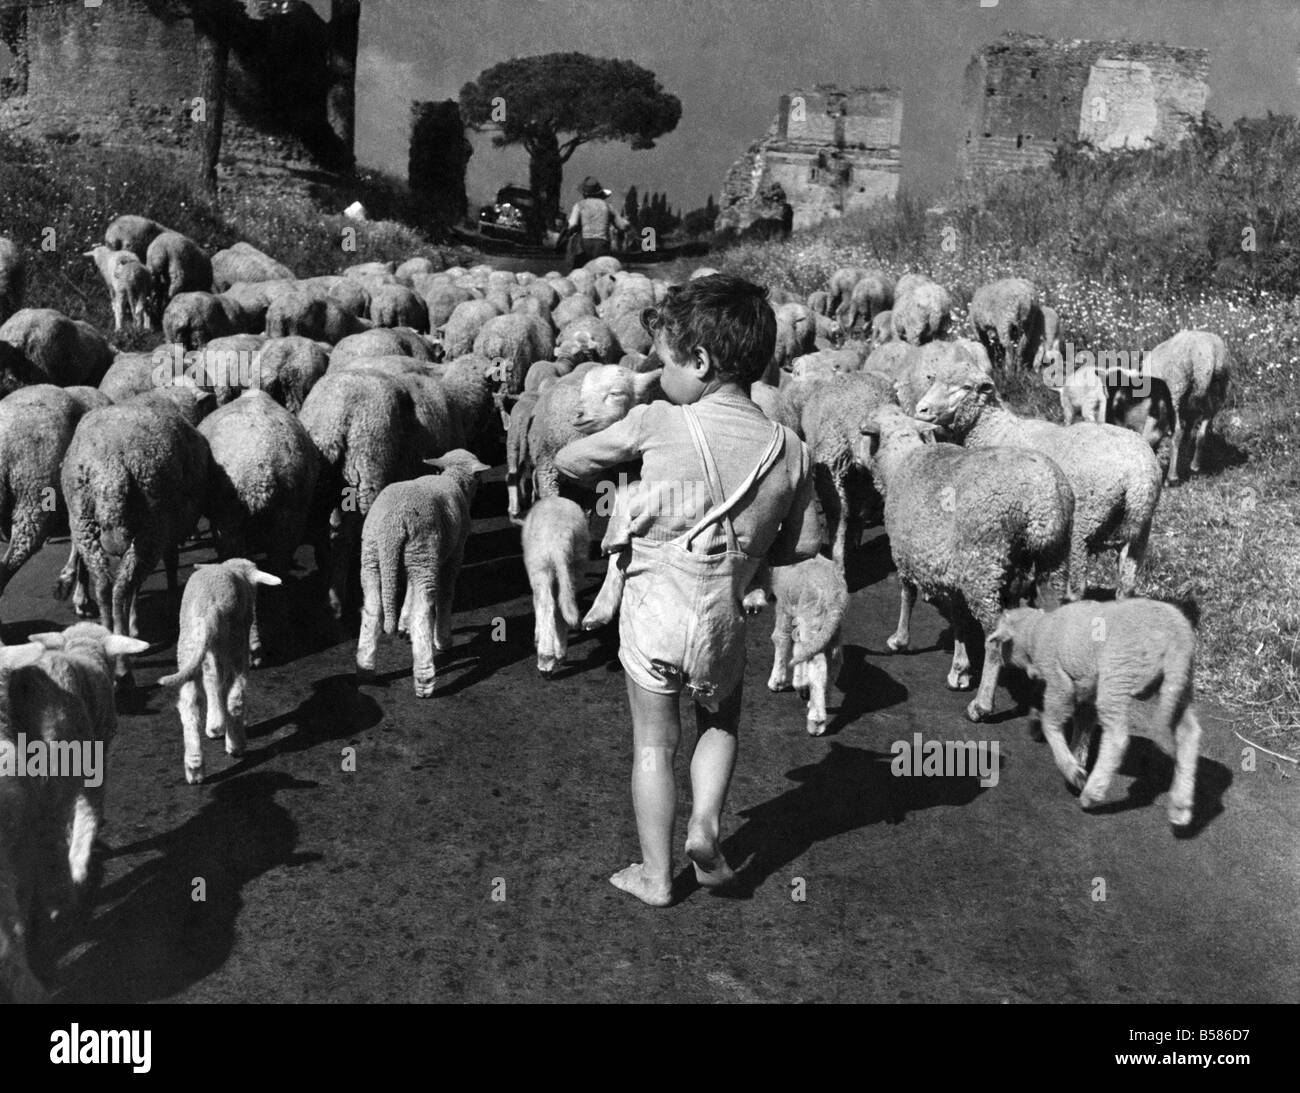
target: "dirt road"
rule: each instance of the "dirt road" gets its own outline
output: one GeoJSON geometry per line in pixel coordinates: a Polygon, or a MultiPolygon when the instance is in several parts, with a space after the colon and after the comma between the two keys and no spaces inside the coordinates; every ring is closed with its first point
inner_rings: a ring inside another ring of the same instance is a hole
{"type": "MultiPolygon", "coordinates": [[[[918,607],[915,654],[889,655],[883,648],[897,611],[897,585],[878,542],[863,547],[831,735],[808,738],[798,697],[766,691],[771,612],[752,620],[741,761],[728,808],[726,851],[747,882],[732,898],[712,897],[681,878],[682,899],[670,910],[648,910],[606,882],[637,850],[627,786],[631,752],[623,682],[611,644],[589,634],[575,643],[573,664],[548,683],[533,666],[531,602],[499,479],[481,492],[455,629],[434,700],[414,699],[408,647],[398,640],[381,647],[380,686],[354,687],[352,641],[328,644],[317,577],[305,570],[276,603],[262,599],[270,639],[293,658],[254,674],[250,696],[250,752],[238,762],[207,741],[208,783],[185,785],[174,697],[152,683],[174,665],[176,603],[153,575],[141,606],[142,632],[159,650],[143,657],[111,759],[102,886],[87,920],[77,925],[54,976],[59,997],[71,1001],[399,1001],[438,1000],[1295,1001],[1300,998],[1300,838],[1296,786],[1261,754],[1255,772],[1242,771],[1242,748],[1219,711],[1202,702],[1204,733],[1194,837],[1176,839],[1165,820],[1164,795],[1172,769],[1164,745],[1135,736],[1109,813],[1085,815],[1062,783],[1044,744],[1032,742],[1003,689],[995,723],[972,727],[961,715],[967,696],[947,692],[938,614],[918,607]],[[981,788],[976,778],[892,777],[890,744],[923,737],[999,741],[998,784],[981,788]]],[[[5,641],[71,621],[70,610],[47,595],[67,546],[55,543],[21,573],[4,595],[5,641]]],[[[185,552],[184,565],[211,558],[207,547],[185,552]]]]}

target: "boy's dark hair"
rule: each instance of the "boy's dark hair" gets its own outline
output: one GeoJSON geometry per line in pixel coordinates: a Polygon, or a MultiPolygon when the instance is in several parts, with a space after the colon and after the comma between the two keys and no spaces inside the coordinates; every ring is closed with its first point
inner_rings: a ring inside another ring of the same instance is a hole
{"type": "Polygon", "coordinates": [[[716,274],[691,280],[684,285],[670,287],[647,327],[662,330],[668,345],[677,357],[688,357],[697,346],[708,350],[719,378],[734,381],[746,386],[759,379],[769,366],[775,349],[776,321],[766,288],[732,275],[716,274]]]}

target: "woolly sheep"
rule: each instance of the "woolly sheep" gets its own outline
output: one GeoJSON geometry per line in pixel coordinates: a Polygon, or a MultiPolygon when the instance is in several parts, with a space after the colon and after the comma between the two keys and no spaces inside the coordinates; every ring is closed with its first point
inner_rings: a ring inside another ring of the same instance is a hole
{"type": "Polygon", "coordinates": [[[272,281],[268,282],[237,282],[218,295],[223,299],[233,301],[242,311],[246,324],[246,329],[253,332],[265,329],[266,314],[273,299],[297,290],[297,283],[286,281],[272,281]]]}
{"type": "MultiPolygon", "coordinates": [[[[1174,484],[1180,482],[1180,465],[1184,440],[1189,433],[1194,433],[1194,448],[1189,473],[1200,473],[1205,440],[1211,429],[1214,417],[1224,404],[1230,380],[1231,359],[1222,337],[1206,331],[1184,329],[1147,353],[1143,360],[1144,371],[1167,385],[1175,416],[1168,480],[1174,484]]],[[[4,330],[0,327],[0,339],[4,339],[4,330]]]]}
{"type": "Polygon", "coordinates": [[[815,290],[807,297],[807,307],[812,313],[826,317],[830,317],[832,311],[830,293],[825,290],[815,290]]]}
{"type": "Polygon", "coordinates": [[[332,300],[318,298],[302,292],[293,292],[279,297],[271,302],[266,315],[266,334],[272,338],[299,335],[334,345],[348,335],[370,329],[370,323],[351,314],[332,300]]]}
{"type": "Polygon", "coordinates": [[[892,346],[884,347],[868,359],[871,367],[883,367],[887,361],[876,358],[897,352],[900,356],[899,365],[893,370],[897,400],[908,416],[915,416],[917,405],[930,389],[943,370],[969,365],[977,368],[991,380],[991,368],[984,367],[988,357],[971,352],[970,346],[955,342],[932,342],[920,348],[913,347],[910,353],[892,346]]]}
{"type": "Polygon", "coordinates": [[[812,318],[814,334],[814,345],[815,349],[838,347],[844,339],[844,332],[838,321],[812,312],[812,318]]]}
{"type": "Polygon", "coordinates": [[[131,353],[118,353],[97,388],[113,402],[120,402],[158,386],[154,375],[160,367],[165,371],[158,374],[165,379],[170,377],[171,369],[167,355],[157,356],[152,352],[135,352],[131,353]]]}
{"type": "Polygon", "coordinates": [[[145,264],[153,278],[160,309],[170,300],[182,292],[211,292],[213,288],[213,270],[209,257],[194,241],[177,232],[166,231],[156,236],[149,244],[145,257],[145,264]]]}
{"type": "Polygon", "coordinates": [[[353,358],[395,355],[404,355],[423,362],[432,362],[435,358],[431,342],[421,334],[409,327],[381,327],[348,336],[337,342],[329,356],[331,366],[353,358]]]}
{"type": "Polygon", "coordinates": [[[421,333],[429,332],[429,318],[427,305],[423,299],[410,288],[400,285],[379,285],[370,296],[369,320],[379,327],[407,327],[421,333]]]}
{"type": "Polygon", "coordinates": [[[218,251],[212,255],[213,284],[219,293],[237,282],[256,282],[286,280],[294,280],[294,273],[285,266],[250,244],[242,241],[234,243],[230,248],[218,251]]]}
{"type": "Polygon", "coordinates": [[[441,270],[443,263],[437,262],[426,256],[417,256],[408,259],[399,264],[394,272],[400,281],[409,281],[419,274],[432,274],[441,270]]]}
{"type": "Polygon", "coordinates": [[[222,338],[239,332],[243,326],[242,308],[238,326],[231,313],[239,306],[235,301],[206,292],[182,292],[170,300],[162,316],[162,325],[165,341],[181,345],[186,349],[196,349],[217,338],[222,338]]]}
{"type": "Polygon", "coordinates": [[[881,270],[868,271],[853,286],[846,303],[841,305],[835,316],[846,334],[852,336],[858,332],[863,322],[869,328],[876,315],[892,308],[894,297],[894,284],[881,270]]]}
{"type": "Polygon", "coordinates": [[[60,469],[78,423],[87,411],[86,403],[63,388],[45,384],[25,387],[0,400],[0,529],[8,545],[0,561],[0,595],[20,568],[39,550],[54,529],[57,505],[61,506],[60,469]]]}
{"type": "Polygon", "coordinates": [[[596,308],[589,296],[578,294],[572,294],[560,300],[552,311],[552,320],[561,331],[567,325],[577,319],[596,316],[596,308]]]}
{"type": "Polygon", "coordinates": [[[1095,365],[1084,365],[1075,369],[1058,391],[1064,425],[1072,425],[1076,419],[1095,424],[1104,424],[1106,419],[1106,387],[1095,365]]]}
{"type": "Polygon", "coordinates": [[[801,434],[808,445],[817,496],[825,514],[832,547],[832,558],[841,571],[846,567],[849,541],[856,547],[862,531],[871,521],[880,503],[854,456],[862,421],[875,407],[893,401],[893,391],[888,378],[873,372],[835,376],[813,384],[800,413],[801,434]]]}
{"type": "Polygon", "coordinates": [[[554,343],[549,324],[520,314],[513,313],[491,317],[481,328],[473,343],[472,354],[497,362],[505,362],[506,374],[504,389],[508,394],[518,394],[523,388],[525,371],[533,361],[549,358],[554,350],[554,343]]]}
{"type": "Polygon", "coordinates": [[[586,514],[574,501],[559,497],[549,497],[540,500],[532,507],[523,523],[522,544],[524,564],[532,591],[538,672],[549,678],[566,660],[569,629],[579,625],[580,619],[576,590],[582,567],[587,560],[590,538],[586,514]]]}
{"type": "Polygon", "coordinates": [[[1005,278],[984,285],[977,289],[972,298],[969,311],[971,322],[977,337],[987,350],[995,366],[1004,366],[1014,371],[1023,363],[1032,363],[1039,343],[1042,339],[1042,318],[1037,288],[1024,278],[1005,278]]]}
{"type": "Polygon", "coordinates": [[[329,348],[320,343],[298,335],[279,338],[269,338],[263,344],[258,356],[258,366],[256,370],[257,386],[292,413],[297,414],[314,385],[325,374],[330,359],[329,348]]]}
{"type": "MultiPolygon", "coordinates": [[[[127,400],[126,405],[141,404],[172,414],[176,414],[196,430],[203,419],[216,408],[215,398],[212,392],[200,388],[191,381],[184,380],[179,383],[152,389],[127,400]]],[[[169,575],[169,587],[175,591],[175,578],[169,575]]]]}
{"type": "Polygon", "coordinates": [[[112,348],[95,327],[84,321],[71,319],[52,309],[22,309],[10,317],[0,328],[0,340],[17,348],[32,366],[44,376],[44,381],[60,386],[98,384],[112,363],[114,355],[112,348]]]}
{"type": "Polygon", "coordinates": [[[1018,416],[1003,405],[994,384],[982,369],[968,362],[958,362],[941,372],[917,406],[915,417],[947,427],[956,441],[971,449],[1011,445],[1041,452],[1053,459],[1065,474],[1075,496],[1069,567],[1070,596],[1075,600],[1085,595],[1089,556],[1118,547],[1117,596],[1132,595],[1147,546],[1152,522],[1161,491],[1161,470],[1149,446],[1133,433],[1112,426],[1083,423],[1069,426],[1018,416]]]}
{"type": "Polygon", "coordinates": [[[344,371],[323,376],[312,388],[299,411],[299,419],[322,456],[311,522],[313,532],[328,527],[328,553],[322,541],[316,543],[317,565],[328,573],[328,594],[331,613],[336,621],[342,618],[349,570],[356,556],[363,518],[382,489],[405,474],[409,461],[402,444],[414,425],[410,394],[393,379],[374,372],[344,371]]]}
{"type": "Polygon", "coordinates": [[[796,357],[790,369],[791,379],[796,382],[809,382],[823,380],[835,375],[846,375],[862,370],[862,360],[855,349],[840,349],[838,350],[821,350],[796,357]]]}
{"type": "Polygon", "coordinates": [[[250,634],[256,632],[256,584],[281,585],[280,578],[261,571],[247,558],[230,558],[219,564],[198,564],[187,581],[181,603],[177,647],[177,672],[158,679],[161,686],[180,686],[177,705],[183,729],[185,778],[188,784],[201,784],[205,776],[200,722],[205,719],[199,681],[206,701],[206,736],[225,739],[226,754],[236,758],[244,753],[246,742],[244,714],[247,673],[250,663],[250,634]]]}
{"type": "Polygon", "coordinates": [[[910,615],[918,592],[947,602],[955,649],[947,686],[954,690],[970,688],[969,643],[984,637],[985,659],[977,693],[965,711],[970,721],[986,720],[992,712],[1001,661],[1001,644],[993,636],[1000,613],[1011,605],[1031,577],[1044,595],[1061,593],[1067,562],[1075,497],[1058,466],[1043,454],[1008,446],[972,450],[945,443],[925,443],[919,433],[928,429],[894,406],[881,404],[863,422],[858,457],[884,497],[884,523],[901,585],[900,624],[886,643],[892,651],[906,650],[910,641],[910,615]]]}
{"type": "Polygon", "coordinates": [[[475,293],[470,289],[456,286],[446,285],[429,292],[425,297],[431,330],[436,330],[447,323],[458,305],[476,299],[475,293]]]}
{"type": "Polygon", "coordinates": [[[252,389],[206,417],[198,428],[210,447],[212,472],[208,513],[219,558],[244,557],[255,543],[267,552],[269,571],[284,577],[290,571],[293,555],[302,539],[319,472],[320,456],[307,432],[297,418],[262,390],[252,389]]]}
{"type": "Polygon", "coordinates": [[[895,340],[897,336],[893,324],[893,310],[889,309],[876,313],[871,320],[870,339],[873,346],[880,347],[895,340]]]}
{"type": "Polygon", "coordinates": [[[840,319],[842,311],[846,308],[853,289],[857,282],[867,275],[870,271],[862,267],[841,267],[833,272],[828,279],[824,290],[828,298],[829,314],[840,319]]]}
{"type": "Polygon", "coordinates": [[[592,360],[607,364],[616,361],[622,354],[622,350],[607,323],[598,317],[581,317],[566,324],[557,335],[554,351],[557,357],[563,356],[577,363],[592,360]]]}
{"type": "Polygon", "coordinates": [[[1191,624],[1175,606],[1147,599],[1132,599],[1113,602],[1078,601],[1048,612],[1032,608],[1015,608],[1003,614],[992,636],[1001,644],[1004,661],[1027,671],[1033,679],[1045,682],[1041,712],[1035,712],[1062,775],[1080,791],[1079,805],[1087,810],[1102,803],[1127,750],[1130,706],[1135,698],[1157,695],[1151,726],[1156,734],[1168,732],[1174,743],[1175,769],[1168,802],[1168,818],[1174,827],[1186,827],[1192,821],[1201,729],[1192,705],[1195,639],[1191,624]],[[1102,739],[1092,774],[1085,769],[1095,721],[1101,722],[1102,739]],[[1075,721],[1077,743],[1072,755],[1062,729],[1072,717],[1075,721]]]}
{"type": "Polygon", "coordinates": [[[450,316],[442,327],[442,340],[446,359],[453,359],[471,352],[480,331],[488,321],[501,315],[502,311],[493,304],[485,300],[472,300],[457,305],[450,316]]]}
{"type": "Polygon", "coordinates": [[[647,356],[653,346],[654,339],[641,323],[641,313],[622,312],[613,316],[608,322],[610,331],[624,355],[631,353],[647,356]]]}
{"type": "Polygon", "coordinates": [[[539,392],[535,390],[525,390],[510,409],[506,431],[506,487],[509,519],[513,523],[520,523],[523,511],[532,500],[532,467],[528,450],[528,433],[539,399],[539,392]]]}
{"type": "MultiPolygon", "coordinates": [[[[154,293],[151,275],[141,261],[128,250],[114,251],[103,245],[99,245],[84,253],[93,260],[109,291],[115,331],[120,332],[130,319],[132,325],[145,330],[153,330],[152,310],[154,293]]],[[[0,245],[0,280],[3,279],[3,251],[0,245]]],[[[6,314],[3,303],[0,303],[0,314],[6,314]]]]}
{"type": "Polygon", "coordinates": [[[827,689],[841,662],[840,628],[850,598],[842,572],[832,561],[818,554],[793,565],[765,568],[764,582],[777,608],[773,632],[774,662],[767,686],[775,693],[794,687],[805,695],[808,705],[806,727],[809,735],[822,736],[827,726],[826,697],[827,689]]]}
{"type": "Polygon", "coordinates": [[[430,462],[443,473],[389,485],[382,491],[366,517],[362,537],[361,577],[364,600],[356,658],[358,679],[363,680],[373,675],[375,650],[380,629],[391,636],[399,627],[409,630],[412,646],[414,690],[419,699],[433,696],[436,674],[434,653],[448,651],[452,644],[451,627],[455,588],[471,527],[470,508],[481,473],[491,469],[467,451],[458,449],[430,462]],[[406,593],[400,620],[396,609],[404,578],[406,593]]]}
{"type": "Polygon", "coordinates": [[[442,366],[420,360],[401,354],[382,354],[384,355],[356,357],[349,356],[337,361],[331,358],[326,374],[344,371],[379,371],[391,376],[399,376],[410,373],[427,376],[437,376],[442,366]]]}
{"type": "Polygon", "coordinates": [[[170,229],[146,217],[129,214],[117,217],[106,229],[104,237],[105,244],[112,250],[125,250],[134,253],[143,263],[146,259],[149,246],[155,238],[164,233],[172,233],[170,229]]]}
{"type": "Polygon", "coordinates": [[[26,385],[47,383],[50,378],[28,360],[22,350],[4,341],[0,341],[0,399],[26,385]]]}
{"type": "Polygon", "coordinates": [[[1155,453],[1163,473],[1167,474],[1172,457],[1172,439],[1176,415],[1168,386],[1164,380],[1126,368],[1115,368],[1106,370],[1102,377],[1105,391],[1105,423],[1119,426],[1135,432],[1145,440],[1155,453]]]}
{"type": "Polygon", "coordinates": [[[603,273],[613,274],[623,269],[621,261],[613,256],[607,255],[594,258],[586,262],[582,268],[597,276],[603,273]]]}
{"type": "Polygon", "coordinates": [[[950,320],[951,300],[947,290],[932,281],[924,280],[910,286],[906,292],[896,287],[891,315],[896,336],[905,341],[918,345],[941,338],[947,333],[950,320]]]}

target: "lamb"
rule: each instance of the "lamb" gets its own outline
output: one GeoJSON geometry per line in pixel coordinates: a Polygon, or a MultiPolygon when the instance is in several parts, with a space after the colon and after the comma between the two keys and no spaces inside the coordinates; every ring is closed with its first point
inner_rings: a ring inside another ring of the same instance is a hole
{"type": "Polygon", "coordinates": [[[572,294],[559,301],[552,311],[552,319],[558,329],[562,330],[570,323],[577,319],[589,317],[596,317],[596,308],[589,296],[578,294],[572,294]]]}
{"type": "Polygon", "coordinates": [[[466,450],[457,449],[429,462],[443,473],[389,485],[381,492],[366,517],[362,535],[362,585],[364,600],[356,658],[359,681],[372,676],[379,629],[391,635],[401,625],[409,629],[412,644],[414,689],[418,698],[432,697],[435,683],[434,652],[449,651],[455,587],[471,527],[470,508],[481,473],[491,469],[466,450]],[[406,581],[406,597],[399,623],[397,608],[402,578],[406,581]]]}
{"type": "Polygon", "coordinates": [[[339,341],[328,355],[331,367],[349,359],[395,355],[405,355],[417,361],[431,362],[436,359],[432,343],[425,337],[413,329],[404,327],[381,327],[348,336],[339,341]]]}
{"type": "Polygon", "coordinates": [[[77,385],[97,385],[106,373],[114,358],[113,349],[95,327],[84,321],[71,319],[52,309],[22,309],[13,314],[0,328],[0,340],[17,348],[31,365],[44,377],[42,381],[60,386],[77,385]]]}
{"type": "Polygon", "coordinates": [[[0,401],[0,530],[9,543],[0,562],[0,595],[20,568],[40,549],[54,529],[57,505],[61,504],[60,469],[79,419],[88,411],[86,403],[67,390],[50,385],[36,385],[23,388],[0,401]]]}
{"type": "Polygon", "coordinates": [[[419,333],[426,333],[430,330],[428,308],[424,300],[410,288],[400,285],[383,284],[376,287],[370,298],[369,319],[378,327],[408,327],[419,333]]]}
{"type": "Polygon", "coordinates": [[[1152,522],[1161,491],[1161,470],[1149,446],[1133,433],[1112,426],[1082,423],[1068,427],[1017,415],[1002,405],[995,386],[982,369],[960,360],[940,374],[916,407],[916,418],[948,427],[956,441],[972,449],[1011,445],[1039,451],[1051,457],[1065,473],[1075,497],[1069,568],[1070,598],[1080,599],[1086,590],[1089,556],[1115,546],[1119,549],[1117,596],[1132,595],[1147,546],[1152,522]]]}
{"type": "Polygon", "coordinates": [[[473,344],[472,351],[475,356],[506,362],[507,373],[504,388],[508,394],[518,394],[523,388],[525,371],[533,361],[548,359],[555,348],[549,324],[517,313],[494,316],[483,324],[473,344]]]}
{"type": "Polygon", "coordinates": [[[910,615],[918,592],[947,601],[954,637],[954,655],[947,686],[956,690],[970,687],[970,662],[966,647],[982,633],[985,639],[985,660],[976,697],[967,705],[967,718],[978,722],[991,716],[1001,662],[1001,643],[993,637],[1000,613],[1012,605],[1026,582],[1034,577],[1043,596],[1061,594],[1069,551],[1075,496],[1060,469],[1045,455],[1019,448],[964,449],[948,443],[925,444],[920,434],[930,428],[909,418],[901,408],[883,404],[867,414],[857,455],[884,497],[884,521],[901,585],[900,625],[886,643],[893,652],[907,649],[910,639],[910,615]]]}
{"type": "Polygon", "coordinates": [[[332,300],[319,298],[303,292],[292,292],[279,297],[271,302],[266,314],[266,334],[272,338],[299,335],[334,345],[345,337],[371,328],[370,323],[351,314],[332,300]]]}
{"type": "Polygon", "coordinates": [[[236,283],[246,283],[287,280],[295,280],[295,275],[291,270],[250,244],[239,240],[229,248],[218,251],[212,256],[213,284],[219,293],[236,283]]]}
{"type": "Polygon", "coordinates": [[[815,290],[808,295],[806,305],[813,314],[830,318],[832,310],[830,293],[825,290],[815,290]]]}
{"type": "Polygon", "coordinates": [[[951,299],[946,289],[932,281],[921,280],[908,286],[905,293],[902,280],[896,290],[891,312],[893,325],[896,336],[917,346],[946,336],[950,321],[951,299]]]}
{"type": "MultiPolygon", "coordinates": [[[[148,270],[132,252],[126,250],[114,251],[103,245],[99,245],[84,253],[94,261],[109,291],[115,331],[120,332],[130,319],[132,325],[145,330],[153,330],[152,309],[154,298],[153,282],[148,270]]],[[[0,252],[0,269],[3,269],[3,256],[0,252]]],[[[0,312],[4,312],[3,304],[0,304],[0,312]]]]}
{"type": "Polygon", "coordinates": [[[617,361],[622,354],[622,350],[607,323],[598,317],[581,317],[562,326],[556,340],[554,351],[557,357],[564,357],[578,363],[591,360],[609,364],[617,361]]]}
{"type": "Polygon", "coordinates": [[[1134,431],[1144,438],[1155,453],[1163,473],[1167,474],[1172,457],[1171,444],[1176,415],[1171,394],[1165,381],[1130,369],[1117,367],[1106,371],[1102,376],[1105,394],[1104,422],[1134,431]]]}
{"type": "Polygon", "coordinates": [[[297,418],[262,390],[252,389],[205,418],[198,429],[210,444],[212,467],[209,514],[219,558],[246,557],[251,540],[260,543],[268,554],[268,569],[280,577],[289,573],[294,553],[301,542],[319,471],[320,455],[307,432],[297,418]]]}
{"type": "Polygon", "coordinates": [[[258,358],[257,381],[259,387],[293,414],[299,413],[308,395],[318,380],[325,375],[330,359],[327,346],[299,335],[280,338],[271,338],[264,342],[258,358]]]}
{"type": "MultiPolygon", "coordinates": [[[[1172,485],[1180,482],[1180,465],[1184,439],[1190,431],[1195,437],[1190,473],[1200,473],[1204,444],[1216,414],[1225,402],[1230,381],[1231,359],[1223,339],[1216,334],[1197,330],[1183,330],[1150,351],[1144,358],[1144,370],[1167,385],[1175,416],[1168,479],[1172,485]]],[[[0,340],[5,336],[0,327],[0,340]]]]}
{"type": "Polygon", "coordinates": [[[453,359],[471,352],[480,331],[489,320],[502,314],[501,310],[486,300],[473,300],[458,304],[442,328],[445,359],[453,359]]]}
{"type": "Polygon", "coordinates": [[[244,313],[235,300],[205,292],[194,291],[176,294],[168,303],[162,317],[163,337],[170,343],[182,345],[187,350],[197,349],[211,341],[244,331],[246,324],[244,313]]]}
{"type": "Polygon", "coordinates": [[[813,469],[816,492],[826,518],[832,546],[832,558],[842,572],[846,565],[849,541],[856,546],[863,528],[871,522],[879,504],[854,455],[863,418],[876,407],[893,401],[894,392],[888,378],[874,372],[837,376],[815,384],[803,405],[800,416],[801,434],[806,440],[813,469]]]}
{"type": "MultiPolygon", "coordinates": [[[[323,376],[312,388],[299,411],[299,419],[322,456],[311,523],[314,529],[328,527],[328,592],[330,608],[336,621],[343,618],[347,578],[360,537],[361,523],[382,488],[404,476],[409,461],[402,444],[412,427],[413,410],[409,393],[392,378],[366,371],[344,371],[323,376]]],[[[325,569],[324,543],[316,543],[317,567],[325,569]]]]}
{"type": "MultiPolygon", "coordinates": [[[[210,456],[206,440],[175,408],[168,408],[156,400],[174,388],[89,412],[79,421],[63,462],[61,480],[73,541],[81,562],[86,567],[104,627],[116,634],[138,635],[136,599],[141,584],[160,558],[165,558],[169,587],[176,588],[177,544],[192,530],[206,503],[210,456]],[[109,555],[120,558],[116,578],[110,572],[109,555]]],[[[125,687],[132,679],[124,658],[118,660],[117,675],[125,687]]],[[[69,588],[61,580],[59,593],[65,596],[69,588]]]]}
{"type": "Polygon", "coordinates": [[[211,259],[193,240],[177,232],[166,231],[156,236],[149,244],[145,257],[145,264],[153,278],[159,301],[158,310],[174,297],[183,292],[211,292],[213,288],[213,273],[211,259]]]}
{"type": "Polygon", "coordinates": [[[19,247],[8,238],[0,237],[0,323],[4,322],[13,314],[21,308],[25,294],[27,274],[25,257],[19,247]]]}
{"type": "Polygon", "coordinates": [[[767,684],[770,690],[777,692],[793,687],[805,694],[808,704],[806,729],[811,736],[823,735],[827,726],[826,695],[828,686],[841,661],[840,629],[849,599],[848,589],[840,569],[830,560],[818,555],[790,566],[766,567],[761,571],[765,592],[769,592],[776,605],[776,618],[772,636],[775,661],[767,684]]]}
{"type": "Polygon", "coordinates": [[[828,298],[829,313],[838,319],[842,318],[842,313],[846,310],[853,288],[860,280],[871,272],[863,267],[843,267],[834,271],[828,279],[824,290],[828,298]]]}
{"type": "Polygon", "coordinates": [[[882,271],[874,270],[864,274],[853,286],[846,303],[842,304],[835,316],[843,330],[852,337],[859,329],[859,324],[865,322],[869,327],[878,313],[891,310],[894,299],[894,284],[882,271]]]}
{"type": "Polygon", "coordinates": [[[815,351],[815,328],[809,311],[803,304],[784,304],[776,309],[776,335],[772,360],[763,377],[764,381],[775,385],[779,380],[781,373],[791,371],[794,360],[815,351]]]}
{"type": "Polygon", "coordinates": [[[1015,608],[1003,614],[992,636],[1001,644],[1004,661],[1026,670],[1033,679],[1045,682],[1040,723],[1059,769],[1070,784],[1080,790],[1079,803],[1085,810],[1101,804],[1127,749],[1130,701],[1155,692],[1158,696],[1152,724],[1157,733],[1168,732],[1175,745],[1175,770],[1167,808],[1170,824],[1183,829],[1192,822],[1201,729],[1192,705],[1195,635],[1190,623],[1174,605],[1141,598],[1112,602],[1079,601],[1048,612],[1031,608],[1015,608]],[[1099,718],[1103,735],[1094,769],[1088,775],[1086,765],[1094,724],[1099,718]],[[1076,748],[1071,755],[1062,729],[1072,716],[1076,724],[1076,748]]]}
{"type": "Polygon", "coordinates": [[[548,679],[565,660],[567,654],[568,628],[579,626],[580,618],[576,594],[581,568],[588,556],[590,538],[586,514],[574,501],[559,497],[547,497],[533,506],[523,523],[522,544],[524,562],[533,596],[538,671],[548,679]]]}
{"type": "Polygon", "coordinates": [[[1083,365],[1076,368],[1059,389],[1059,400],[1061,405],[1064,425],[1072,425],[1076,419],[1095,424],[1106,424],[1106,389],[1101,375],[1094,365],[1083,365]]]}
{"type": "Polygon", "coordinates": [[[523,509],[532,501],[532,469],[528,449],[528,435],[539,399],[538,391],[526,389],[511,408],[507,426],[506,484],[508,505],[508,517],[512,523],[521,523],[523,509]]]}
{"type": "Polygon", "coordinates": [[[104,237],[105,244],[113,251],[125,250],[135,254],[143,263],[146,259],[149,246],[155,238],[164,233],[171,233],[170,229],[146,217],[129,214],[117,217],[106,229],[104,237]]]}
{"type": "Polygon", "coordinates": [[[206,734],[210,739],[224,737],[227,754],[234,758],[243,754],[246,746],[244,709],[250,654],[251,634],[256,634],[256,585],[280,586],[279,577],[258,570],[250,560],[238,556],[217,564],[197,565],[187,582],[181,602],[177,654],[177,672],[159,679],[160,686],[179,686],[178,708],[184,735],[184,773],[188,784],[200,784],[205,780],[200,721],[204,719],[199,682],[206,700],[206,734]]]}
{"type": "Polygon", "coordinates": [[[995,366],[1004,366],[1014,371],[1023,363],[1032,363],[1036,354],[1037,343],[1042,340],[1042,318],[1037,288],[1024,278],[1004,278],[982,286],[976,290],[970,305],[970,318],[977,337],[986,348],[995,366]]]}

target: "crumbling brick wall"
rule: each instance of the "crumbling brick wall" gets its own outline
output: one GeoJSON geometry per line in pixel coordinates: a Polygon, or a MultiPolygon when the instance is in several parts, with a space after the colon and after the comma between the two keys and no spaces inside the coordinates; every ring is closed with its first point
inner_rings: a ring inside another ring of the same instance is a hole
{"type": "Polygon", "coordinates": [[[959,153],[962,173],[996,172],[1046,164],[1060,144],[1084,138],[1103,150],[1178,142],[1204,110],[1210,92],[1206,81],[1210,60],[1209,51],[1145,43],[1074,40],[1058,41],[1010,32],[975,55],[966,70],[965,92],[966,124],[959,153]]]}
{"type": "Polygon", "coordinates": [[[720,231],[743,231],[757,220],[779,216],[779,210],[767,207],[761,194],[773,184],[779,185],[793,209],[794,228],[804,228],[896,195],[899,182],[902,100],[895,89],[854,87],[845,91],[833,85],[818,85],[809,89],[797,89],[781,97],[778,113],[764,138],[750,146],[732,166],[724,182],[716,228],[720,231]]]}
{"type": "MultiPolygon", "coordinates": [[[[0,81],[0,126],[29,136],[146,148],[185,149],[192,140],[194,98],[199,94],[200,51],[189,0],[114,0],[88,9],[83,0],[40,0],[25,7],[8,9],[0,21],[0,38],[12,49],[11,77],[0,81]]],[[[251,158],[273,163],[343,169],[353,163],[351,112],[359,0],[334,0],[332,23],[326,23],[302,0],[214,0],[208,9],[217,34],[229,48],[223,158],[251,158]]]]}

